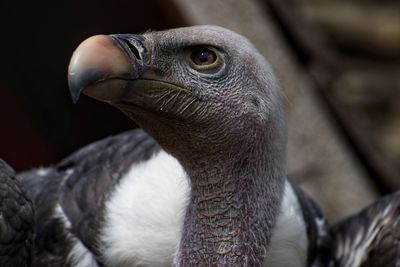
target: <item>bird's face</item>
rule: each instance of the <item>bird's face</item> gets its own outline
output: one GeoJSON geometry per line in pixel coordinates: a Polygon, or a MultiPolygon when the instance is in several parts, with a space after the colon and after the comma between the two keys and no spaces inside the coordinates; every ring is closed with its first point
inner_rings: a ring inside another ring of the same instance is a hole
{"type": "Polygon", "coordinates": [[[142,35],[127,34],[92,37],[82,43],[75,52],[69,67],[69,82],[72,95],[76,99],[81,92],[100,100],[108,102],[119,108],[153,136],[164,148],[176,147],[177,143],[189,146],[191,151],[204,149],[210,152],[210,145],[220,150],[230,146],[233,139],[235,143],[244,142],[250,138],[256,138],[258,130],[263,132],[277,125],[271,125],[271,121],[284,121],[271,117],[281,114],[280,94],[271,69],[266,61],[245,38],[228,30],[213,26],[196,26],[159,32],[149,32],[142,35]]]}

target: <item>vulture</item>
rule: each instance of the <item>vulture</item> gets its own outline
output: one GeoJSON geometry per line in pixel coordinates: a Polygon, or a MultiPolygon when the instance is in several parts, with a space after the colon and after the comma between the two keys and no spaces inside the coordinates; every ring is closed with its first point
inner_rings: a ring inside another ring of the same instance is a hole
{"type": "Polygon", "coordinates": [[[115,106],[136,123],[140,128],[109,137],[84,147],[54,166],[29,171],[18,174],[35,206],[35,232],[33,266],[119,267],[134,266],[202,266],[335,267],[377,266],[399,266],[399,194],[389,195],[365,210],[331,227],[312,200],[287,176],[286,149],[286,127],[281,92],[271,66],[247,39],[229,30],[215,26],[194,26],[163,31],[146,32],[140,35],[128,34],[98,35],[85,40],[76,50],[71,59],[68,72],[70,91],[75,102],[83,94],[115,106]]]}
{"type": "Polygon", "coordinates": [[[0,159],[0,267],[28,267],[32,263],[34,216],[32,203],[28,198],[22,185],[15,175],[15,171],[4,161],[0,159]]]}

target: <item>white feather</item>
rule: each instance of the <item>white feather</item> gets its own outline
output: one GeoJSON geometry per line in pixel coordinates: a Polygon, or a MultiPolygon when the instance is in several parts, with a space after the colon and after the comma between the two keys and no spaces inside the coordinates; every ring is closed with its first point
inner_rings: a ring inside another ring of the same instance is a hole
{"type": "Polygon", "coordinates": [[[269,256],[264,265],[270,267],[302,267],[306,266],[307,258],[308,241],[305,224],[300,206],[296,195],[292,187],[288,181],[286,181],[283,200],[279,217],[278,217],[271,241],[271,246],[269,252],[269,256]]]}
{"type": "Polygon", "coordinates": [[[98,267],[96,260],[92,253],[81,243],[82,242],[70,233],[71,224],[64,212],[61,206],[58,203],[55,207],[55,217],[59,219],[63,224],[67,237],[73,244],[73,246],[67,257],[67,266],[82,267],[98,267]]]}
{"type": "Polygon", "coordinates": [[[36,170],[37,175],[42,176],[46,176],[50,171],[50,169],[48,168],[40,168],[36,170]]]}
{"type": "MultiPolygon", "coordinates": [[[[105,226],[102,230],[101,238],[102,250],[105,262],[112,266],[171,266],[180,240],[185,211],[190,195],[190,187],[187,175],[177,160],[165,152],[161,151],[148,160],[132,166],[116,188],[106,206],[105,226]]],[[[294,192],[287,181],[285,188],[285,193],[280,214],[275,231],[272,238],[269,256],[265,266],[272,267],[276,266],[295,267],[305,266],[307,255],[307,241],[306,232],[301,210],[294,192]]]]}
{"type": "Polygon", "coordinates": [[[74,245],[68,256],[68,266],[79,267],[98,267],[98,265],[95,258],[91,252],[78,240],[74,237],[74,245]]]}
{"type": "Polygon", "coordinates": [[[111,199],[106,205],[106,219],[102,237],[103,253],[106,261],[113,266],[171,266],[172,261],[181,235],[181,229],[183,225],[184,213],[189,197],[190,190],[186,174],[177,160],[162,150],[149,160],[132,166],[113,193],[111,199]]]}

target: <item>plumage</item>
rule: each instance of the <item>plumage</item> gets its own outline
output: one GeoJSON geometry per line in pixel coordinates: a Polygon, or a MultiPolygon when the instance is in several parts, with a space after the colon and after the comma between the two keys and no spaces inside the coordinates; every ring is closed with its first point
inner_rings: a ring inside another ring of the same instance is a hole
{"type": "Polygon", "coordinates": [[[28,190],[28,196],[34,201],[36,219],[39,223],[35,225],[35,257],[33,266],[65,266],[66,262],[70,262],[71,266],[76,266],[74,259],[70,254],[73,249],[81,246],[88,249],[95,258],[100,256],[97,245],[100,227],[103,221],[102,211],[106,201],[123,174],[130,168],[131,164],[147,159],[160,148],[149,136],[142,131],[135,130],[107,138],[84,147],[65,159],[56,166],[45,169],[32,170],[18,174],[28,190]]]}
{"type": "Polygon", "coordinates": [[[129,266],[134,261],[137,265],[154,266],[170,266],[172,262],[181,235],[185,210],[190,196],[190,189],[185,171],[175,158],[160,150],[147,161],[133,164],[131,168],[114,191],[109,201],[106,205],[106,213],[104,226],[101,232],[101,244],[102,254],[108,259],[111,266],[129,266]]]}
{"type": "Polygon", "coordinates": [[[400,266],[400,192],[398,192],[384,197],[362,211],[340,222],[332,229],[334,238],[333,243],[334,258],[336,259],[336,266],[347,267],[378,267],[391,266],[395,267],[400,266]]]}
{"type": "Polygon", "coordinates": [[[34,221],[32,204],[25,194],[25,191],[22,185],[15,176],[15,172],[10,166],[0,159],[0,266],[5,267],[25,267],[30,266],[32,259],[33,227],[34,221]]]}
{"type": "MultiPolygon", "coordinates": [[[[190,190],[186,175],[182,167],[173,157],[162,150],[153,139],[140,129],[137,129],[101,140],[79,150],[54,167],[20,173],[21,178],[30,190],[30,197],[35,200],[37,214],[41,223],[36,224],[36,256],[33,266],[72,266],[130,266],[141,263],[148,263],[144,266],[170,266],[178,243],[176,233],[181,233],[182,222],[178,217],[183,215],[188,202],[178,198],[178,196],[187,195],[190,190]],[[153,222],[157,224],[157,219],[164,219],[169,216],[169,221],[151,227],[150,221],[134,222],[147,216],[153,217],[153,222]],[[145,240],[149,240],[148,249],[136,250],[145,240]],[[77,206],[79,207],[77,214],[64,212],[77,206]],[[63,194],[69,194],[76,191],[76,196],[65,198],[63,194]],[[48,192],[54,192],[57,198],[48,197],[48,192]],[[159,163],[166,165],[161,170],[156,167],[159,163]],[[164,211],[164,215],[156,213],[160,208],[164,211]],[[166,252],[161,250],[162,244],[166,245],[166,252]],[[174,232],[175,236],[166,236],[169,232],[174,232]],[[36,191],[37,195],[32,194],[36,188],[43,188],[36,191]],[[165,256],[157,257],[157,251],[165,256]],[[136,205],[141,205],[141,209],[137,210],[136,205]],[[175,204],[171,205],[171,198],[173,198],[175,204]],[[78,222],[81,217],[84,223],[78,222]],[[69,200],[61,202],[61,198],[69,200]],[[95,181],[96,185],[88,181],[95,181]],[[68,190],[64,189],[68,183],[68,190]],[[159,259],[166,259],[164,263],[159,259]],[[87,235],[93,238],[88,240],[87,235]],[[131,232],[128,226],[132,226],[131,232]],[[161,178],[163,184],[159,183],[161,178]]],[[[277,221],[285,222],[292,230],[288,233],[286,225],[271,238],[276,241],[272,249],[275,253],[271,257],[272,263],[277,261],[285,250],[285,259],[291,259],[286,251],[289,247],[293,248],[293,262],[304,260],[308,257],[302,254],[296,255],[297,251],[306,249],[304,245],[308,246],[308,241],[296,239],[306,233],[291,221],[301,219],[300,204],[290,212],[289,207],[293,209],[292,203],[298,200],[290,192],[281,212],[283,214],[277,221]]],[[[287,183],[288,191],[294,193],[291,184],[287,183]]],[[[297,264],[287,266],[302,266],[297,264]]]]}

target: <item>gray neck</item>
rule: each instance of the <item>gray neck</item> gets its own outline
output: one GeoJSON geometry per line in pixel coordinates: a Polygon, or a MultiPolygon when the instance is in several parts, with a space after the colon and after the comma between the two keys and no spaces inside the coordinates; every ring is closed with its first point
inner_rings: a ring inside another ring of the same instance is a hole
{"type": "Polygon", "coordinates": [[[249,145],[241,144],[240,149],[213,157],[207,156],[207,162],[196,159],[196,161],[183,164],[191,179],[192,193],[191,199],[186,212],[183,233],[178,254],[175,260],[178,266],[261,266],[265,259],[273,227],[279,210],[283,189],[285,173],[285,143],[278,142],[282,147],[267,146],[269,137],[263,135],[263,138],[256,138],[257,142],[249,145]]]}

